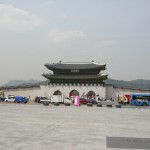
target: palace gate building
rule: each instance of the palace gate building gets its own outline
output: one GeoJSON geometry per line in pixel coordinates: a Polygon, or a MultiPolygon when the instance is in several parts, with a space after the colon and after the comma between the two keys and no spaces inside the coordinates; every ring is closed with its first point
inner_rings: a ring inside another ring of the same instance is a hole
{"type": "Polygon", "coordinates": [[[106,70],[106,64],[102,64],[96,63],[94,61],[87,63],[71,63],[61,62],[61,61],[57,63],[50,63],[45,64],[45,67],[53,73],[45,73],[41,75],[50,81],[49,82],[46,88],[44,85],[43,88],[45,88],[45,93],[47,96],[58,95],[62,95],[66,97],[69,97],[74,95],[78,95],[81,97],[90,97],[96,98],[94,97],[99,96],[102,98],[106,98],[106,89],[104,86],[104,82],[102,81],[106,80],[108,75],[104,73],[101,72],[105,70],[106,70]]]}

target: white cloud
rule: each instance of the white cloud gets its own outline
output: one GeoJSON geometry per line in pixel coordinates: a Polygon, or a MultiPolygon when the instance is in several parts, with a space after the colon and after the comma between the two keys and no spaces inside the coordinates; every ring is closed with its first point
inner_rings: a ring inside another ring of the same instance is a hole
{"type": "Polygon", "coordinates": [[[26,11],[15,7],[11,5],[0,4],[0,27],[8,28],[9,29],[15,31],[26,31],[34,29],[36,27],[38,27],[44,24],[45,24],[45,22],[39,18],[36,14],[32,14],[26,11]]]}
{"type": "Polygon", "coordinates": [[[82,31],[77,30],[65,31],[55,30],[51,30],[50,32],[49,30],[48,36],[52,43],[53,42],[57,42],[55,43],[61,42],[72,41],[83,38],[85,37],[85,33],[82,31]]]}
{"type": "Polygon", "coordinates": [[[106,41],[102,41],[98,43],[96,47],[99,48],[110,48],[114,46],[114,44],[115,46],[117,42],[114,40],[104,40],[106,41]]]}

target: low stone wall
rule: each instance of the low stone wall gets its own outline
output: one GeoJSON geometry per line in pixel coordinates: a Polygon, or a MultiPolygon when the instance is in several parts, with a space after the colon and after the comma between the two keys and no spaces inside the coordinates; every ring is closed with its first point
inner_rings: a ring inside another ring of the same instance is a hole
{"type": "Polygon", "coordinates": [[[5,91],[5,96],[7,97],[9,95],[13,95],[18,96],[16,95],[24,96],[29,98],[29,96],[31,100],[34,100],[35,96],[40,95],[42,94],[41,89],[40,87],[32,87],[28,88],[16,88],[12,89],[14,88],[8,89],[3,90],[5,91]]]}

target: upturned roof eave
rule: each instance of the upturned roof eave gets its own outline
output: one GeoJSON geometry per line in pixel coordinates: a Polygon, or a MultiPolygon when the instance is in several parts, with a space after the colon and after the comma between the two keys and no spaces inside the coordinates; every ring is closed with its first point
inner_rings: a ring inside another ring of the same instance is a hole
{"type": "Polygon", "coordinates": [[[62,64],[62,67],[61,65],[59,66],[56,64],[47,64],[49,63],[45,64],[45,67],[50,70],[58,70],[56,69],[61,70],[68,70],[72,69],[85,70],[89,70],[98,69],[105,70],[106,68],[106,64],[101,64],[99,65],[95,64],[91,64],[94,66],[90,67],[92,66],[88,66],[88,64],[83,65],[85,66],[84,68],[82,64],[82,68],[78,63],[78,66],[76,65],[77,66],[70,64],[65,65],[65,68],[62,64]]]}
{"type": "Polygon", "coordinates": [[[68,75],[70,76],[66,75],[60,75],[46,74],[42,74],[42,76],[48,79],[107,79],[108,75],[106,74],[92,75],[68,75]]]}

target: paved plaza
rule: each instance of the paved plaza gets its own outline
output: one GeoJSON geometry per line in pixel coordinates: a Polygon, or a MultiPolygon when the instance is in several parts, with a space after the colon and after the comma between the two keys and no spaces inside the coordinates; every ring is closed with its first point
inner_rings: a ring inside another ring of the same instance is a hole
{"type": "Polygon", "coordinates": [[[0,150],[108,150],[127,150],[124,148],[112,148],[108,147],[107,142],[108,137],[150,138],[150,108],[136,107],[113,108],[101,107],[92,106],[94,107],[81,106],[79,107],[71,106],[66,106],[62,105],[58,106],[53,106],[52,104],[48,106],[41,105],[17,104],[8,104],[0,103],[0,150]]]}

